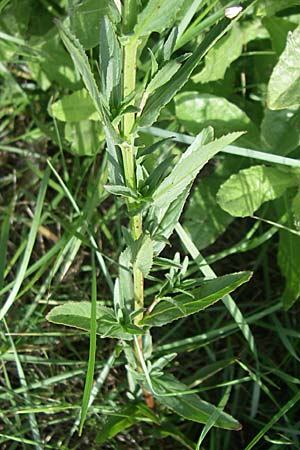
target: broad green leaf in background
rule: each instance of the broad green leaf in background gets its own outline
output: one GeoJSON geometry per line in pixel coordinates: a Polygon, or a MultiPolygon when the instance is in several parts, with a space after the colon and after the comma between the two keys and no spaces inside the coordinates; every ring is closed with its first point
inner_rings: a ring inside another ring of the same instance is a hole
{"type": "Polygon", "coordinates": [[[193,181],[201,169],[211,158],[225,147],[243,134],[238,132],[229,134],[211,142],[203,145],[203,133],[200,133],[195,139],[193,143],[185,152],[181,157],[171,172],[158,187],[153,194],[153,203],[156,207],[165,208],[173,202],[193,181]]]}
{"type": "Polygon", "coordinates": [[[83,121],[72,123],[74,122],[67,122],[65,126],[65,139],[69,142],[71,146],[68,150],[74,155],[81,156],[93,156],[100,152],[103,147],[104,143],[104,134],[103,129],[99,121],[81,120],[83,121]]]}
{"type": "Polygon", "coordinates": [[[298,108],[289,109],[275,110],[266,109],[265,111],[263,120],[261,124],[261,139],[264,150],[284,156],[286,155],[299,146],[300,142],[300,117],[298,108]]]}
{"type": "Polygon", "coordinates": [[[176,18],[176,15],[180,8],[184,0],[171,0],[167,1],[163,0],[149,0],[146,6],[143,10],[138,16],[137,23],[134,29],[134,36],[136,39],[154,32],[160,33],[167,28],[172,26],[176,18]]]}
{"type": "Polygon", "coordinates": [[[92,120],[99,121],[99,117],[92,100],[87,90],[86,89],[82,89],[76,91],[69,95],[64,96],[59,100],[52,104],[51,109],[52,115],[57,119],[61,121],[70,122],[79,122],[85,120],[92,120]]]}
{"type": "MultiPolygon", "coordinates": [[[[247,131],[251,134],[256,133],[256,128],[244,111],[243,111],[234,104],[228,101],[227,99],[210,94],[201,94],[195,91],[189,91],[178,94],[175,98],[176,117],[184,127],[187,132],[194,134],[198,133],[204,128],[208,126],[213,126],[216,138],[228,132],[237,131],[247,131]]],[[[248,134],[242,137],[248,139],[248,134]]]]}
{"type": "Polygon", "coordinates": [[[114,415],[108,418],[101,430],[98,434],[96,440],[97,444],[102,444],[133,425],[141,421],[159,424],[158,418],[152,410],[147,407],[145,403],[133,403],[126,406],[118,411],[114,411],[114,415]]]}
{"type": "Polygon", "coordinates": [[[289,32],[286,46],[280,57],[278,62],[273,70],[268,86],[267,99],[267,104],[270,109],[281,109],[288,108],[300,105],[300,26],[292,32],[289,32]]]}
{"type": "MultiPolygon", "coordinates": [[[[47,320],[54,323],[73,327],[89,331],[90,329],[91,307],[91,303],[87,301],[75,302],[69,302],[55,307],[47,314],[47,320]]],[[[142,330],[129,322],[122,324],[117,321],[114,311],[110,308],[102,306],[101,304],[97,303],[97,309],[96,313],[97,323],[97,333],[102,337],[108,337],[126,340],[131,340],[134,334],[143,334],[142,330]]]]}
{"type": "Polygon", "coordinates": [[[220,208],[220,206],[215,202],[217,192],[222,181],[226,181],[223,177],[219,177],[216,173],[211,173],[208,177],[202,178],[197,186],[193,189],[188,206],[184,214],[184,219],[183,224],[191,236],[193,241],[199,250],[207,247],[211,244],[225,231],[227,227],[232,221],[233,217],[220,208]]]}
{"type": "Polygon", "coordinates": [[[289,31],[293,31],[297,26],[295,23],[285,19],[277,17],[265,17],[262,21],[267,30],[270,35],[272,42],[273,49],[274,49],[279,57],[285,48],[287,38],[289,31]]]}
{"type": "Polygon", "coordinates": [[[105,15],[109,13],[109,0],[86,0],[83,2],[79,2],[78,4],[71,8],[71,16],[73,31],[80,41],[84,49],[89,49],[94,47],[99,44],[100,40],[100,24],[101,18],[105,15]]]}
{"type": "Polygon", "coordinates": [[[48,79],[48,88],[52,82],[56,82],[62,87],[72,89],[78,89],[81,85],[80,78],[78,72],[74,70],[74,65],[71,58],[64,48],[61,42],[56,29],[52,29],[45,35],[41,37],[38,41],[33,43],[33,48],[39,52],[39,57],[37,61],[33,60],[29,65],[29,67],[33,67],[33,72],[37,75],[39,81],[42,75],[41,71],[45,74],[48,79]]]}
{"type": "Polygon", "coordinates": [[[243,46],[242,33],[239,25],[235,24],[229,32],[210,50],[205,58],[205,67],[198,74],[193,76],[192,79],[194,83],[205,83],[217,80],[223,78],[227,69],[233,61],[241,55],[243,46]]]}
{"type": "MultiPolygon", "coordinates": [[[[197,394],[192,394],[180,395],[183,392],[187,390],[187,386],[178,381],[173,375],[170,374],[155,378],[152,378],[152,382],[155,389],[158,393],[165,394],[177,393],[179,395],[170,396],[159,396],[157,397],[160,403],[186,419],[206,424],[211,415],[217,410],[216,406],[204,401],[197,394]]],[[[237,430],[241,429],[240,423],[230,415],[222,411],[221,411],[214,425],[216,427],[233,430],[237,430]]]]}
{"type": "Polygon", "coordinates": [[[258,7],[257,14],[260,15],[267,15],[272,16],[279,11],[287,9],[293,6],[298,6],[300,5],[300,1],[298,0],[260,0],[258,3],[258,7]]]}
{"type": "Polygon", "coordinates": [[[155,326],[162,326],[173,321],[196,313],[207,308],[241,285],[249,280],[251,276],[251,272],[240,272],[238,273],[230,274],[209,280],[205,280],[194,290],[174,296],[171,300],[160,300],[151,312],[143,318],[140,324],[142,325],[155,326]]]}
{"type": "Polygon", "coordinates": [[[220,188],[217,194],[217,200],[220,206],[227,212],[233,216],[242,217],[251,216],[263,203],[279,197],[290,187],[299,185],[299,176],[296,171],[288,170],[283,170],[276,168],[260,165],[258,166],[253,166],[247,169],[242,170],[238,173],[231,176],[220,188]]]}
{"type": "Polygon", "coordinates": [[[285,278],[286,282],[285,288],[282,297],[281,297],[284,308],[289,309],[300,296],[300,237],[289,232],[290,231],[280,230],[280,236],[278,254],[278,263],[285,278]]]}

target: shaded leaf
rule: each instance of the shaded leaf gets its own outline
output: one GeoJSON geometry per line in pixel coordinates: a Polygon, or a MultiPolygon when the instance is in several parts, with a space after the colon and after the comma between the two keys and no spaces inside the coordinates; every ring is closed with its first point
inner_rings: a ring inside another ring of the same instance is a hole
{"type": "Polygon", "coordinates": [[[299,146],[300,140],[299,111],[295,109],[272,110],[266,109],[261,126],[261,139],[265,151],[267,151],[285,156],[299,146]]]}
{"type": "Polygon", "coordinates": [[[243,46],[242,32],[238,24],[235,24],[229,32],[217,42],[209,52],[205,58],[205,67],[196,75],[192,77],[194,83],[205,83],[221,79],[223,78],[227,69],[233,61],[241,55],[243,46]]]}
{"type": "Polygon", "coordinates": [[[160,423],[157,417],[152,410],[151,410],[143,403],[134,403],[136,404],[131,404],[115,412],[113,416],[108,418],[106,422],[101,430],[98,434],[96,440],[97,444],[102,444],[136,423],[143,421],[147,422],[160,423]]]}
{"type": "Polygon", "coordinates": [[[220,188],[217,194],[217,200],[222,209],[226,211],[230,214],[237,217],[243,217],[250,216],[265,202],[272,200],[281,196],[287,188],[299,184],[299,179],[296,173],[298,173],[291,170],[286,171],[276,168],[267,167],[263,165],[253,166],[247,169],[242,170],[238,173],[231,176],[220,188]]]}
{"type": "MultiPolygon", "coordinates": [[[[90,331],[91,309],[91,303],[86,301],[80,302],[69,302],[53,308],[47,315],[47,320],[51,322],[90,331]]],[[[129,322],[119,323],[112,309],[101,305],[102,304],[97,303],[96,313],[97,329],[97,334],[104,338],[104,337],[108,337],[127,340],[133,339],[133,334],[143,334],[142,330],[129,322]]]]}
{"type": "Polygon", "coordinates": [[[289,32],[286,46],[280,57],[278,62],[273,70],[268,86],[267,99],[267,104],[270,109],[282,109],[300,105],[300,26],[292,32],[289,32]]]}
{"type": "Polygon", "coordinates": [[[218,412],[218,417],[214,425],[216,427],[233,430],[237,430],[241,429],[240,423],[230,415],[217,409],[217,407],[203,400],[197,394],[190,394],[182,395],[183,391],[187,390],[187,386],[180,382],[173,375],[165,375],[159,378],[152,379],[153,385],[158,393],[165,394],[176,393],[179,395],[169,396],[159,396],[158,399],[160,403],[169,408],[177,414],[187,419],[200,423],[206,424],[210,417],[216,412],[218,412]]]}
{"type": "Polygon", "coordinates": [[[216,137],[219,137],[229,132],[236,131],[248,131],[247,135],[242,137],[241,140],[248,140],[258,135],[256,128],[245,112],[229,101],[227,99],[210,94],[202,94],[193,92],[185,92],[178,94],[175,98],[176,116],[179,121],[189,133],[196,134],[204,128],[209,126],[213,126],[216,137]],[[249,133],[254,136],[248,137],[249,133]]]}
{"type": "Polygon", "coordinates": [[[156,326],[162,326],[175,320],[197,313],[215,303],[227,294],[231,292],[244,283],[248,281],[251,276],[251,272],[238,272],[213,279],[205,280],[196,289],[174,296],[171,300],[160,300],[151,312],[151,313],[145,316],[140,323],[141,325],[156,326]]]}
{"type": "Polygon", "coordinates": [[[272,45],[278,56],[282,53],[285,48],[288,34],[289,31],[292,31],[298,26],[294,23],[289,21],[282,18],[276,17],[265,17],[262,21],[269,33],[272,41],[272,45]]]}
{"type": "Polygon", "coordinates": [[[138,16],[137,23],[134,29],[134,34],[135,38],[139,38],[147,35],[153,32],[161,33],[165,29],[171,27],[175,21],[176,15],[184,0],[170,0],[167,2],[164,0],[149,0],[146,6],[138,16]]]}
{"type": "Polygon", "coordinates": [[[300,296],[300,237],[293,234],[288,231],[280,230],[280,236],[278,254],[278,263],[285,278],[286,282],[285,288],[281,298],[284,308],[289,309],[300,296]]]}
{"type": "Polygon", "coordinates": [[[105,15],[109,13],[109,0],[101,0],[99,3],[99,0],[85,0],[84,2],[80,2],[71,9],[72,15],[72,23],[74,32],[80,41],[84,49],[89,49],[94,47],[99,44],[100,40],[100,24],[101,18],[105,15]]]}

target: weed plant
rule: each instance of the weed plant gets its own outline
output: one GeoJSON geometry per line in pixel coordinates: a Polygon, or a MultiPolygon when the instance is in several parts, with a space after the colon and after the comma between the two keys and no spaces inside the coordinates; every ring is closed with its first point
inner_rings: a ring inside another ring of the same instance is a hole
{"type": "Polygon", "coordinates": [[[0,239],[1,403],[0,448],[125,449],[181,448],[218,450],[299,448],[299,335],[297,324],[300,277],[299,111],[300,99],[300,6],[296,0],[251,0],[236,2],[209,0],[101,0],[1,0],[0,5],[0,80],[1,235],[0,239]]]}

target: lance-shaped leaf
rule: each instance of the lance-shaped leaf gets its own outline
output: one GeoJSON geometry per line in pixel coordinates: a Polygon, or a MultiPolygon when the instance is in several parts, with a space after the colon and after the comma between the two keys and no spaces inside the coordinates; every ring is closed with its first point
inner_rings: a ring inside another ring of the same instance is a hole
{"type": "Polygon", "coordinates": [[[72,34],[70,30],[66,28],[60,23],[56,22],[62,39],[73,60],[75,66],[80,73],[85,86],[90,95],[96,110],[97,111],[105,132],[107,143],[107,149],[109,154],[110,170],[110,177],[114,184],[122,184],[122,178],[119,170],[118,153],[115,145],[118,143],[118,139],[114,129],[110,121],[103,96],[100,93],[93,74],[86,54],[78,39],[72,34]]]}
{"type": "Polygon", "coordinates": [[[131,250],[132,250],[132,261],[133,265],[137,267],[143,274],[143,276],[147,276],[151,269],[153,262],[153,242],[148,234],[144,234],[137,240],[133,242],[131,250]]]}
{"type": "Polygon", "coordinates": [[[257,166],[253,166],[247,169],[242,170],[236,174],[232,175],[220,188],[217,194],[217,200],[220,206],[227,212],[233,216],[242,217],[251,216],[264,202],[276,199],[282,195],[287,188],[299,185],[299,176],[295,170],[282,170],[278,168],[268,167],[262,165],[257,166]]]}
{"type": "Polygon", "coordinates": [[[107,104],[110,104],[112,108],[118,108],[120,105],[122,96],[121,93],[121,82],[122,60],[121,50],[114,30],[113,25],[107,16],[106,16],[101,19],[100,26],[100,36],[99,57],[100,73],[102,88],[107,104]]]}
{"type": "Polygon", "coordinates": [[[267,102],[269,109],[282,109],[300,105],[300,26],[288,34],[287,43],[285,49],[281,55],[278,62],[273,71],[268,85],[267,102]]]}
{"type": "Polygon", "coordinates": [[[234,290],[242,284],[248,281],[252,275],[251,272],[239,272],[212,279],[203,281],[199,287],[190,291],[175,296],[170,299],[159,301],[150,314],[145,316],[140,323],[140,325],[157,326],[162,326],[180,318],[185,317],[205,309],[219,300],[234,290]]]}
{"type": "MultiPolygon", "coordinates": [[[[167,104],[184,85],[188,80],[195,67],[199,64],[201,60],[212,46],[222,37],[229,27],[229,23],[227,19],[222,21],[217,25],[213,29],[202,42],[198,48],[169,81],[154,92],[149,98],[146,104],[139,121],[139,126],[150,126],[158,117],[161,109],[167,104]]],[[[169,2],[164,2],[167,6],[169,2]]]]}
{"type": "Polygon", "coordinates": [[[155,413],[143,403],[133,403],[126,406],[119,410],[115,411],[111,417],[108,417],[103,427],[97,436],[96,441],[98,444],[102,444],[108,440],[111,439],[119,433],[139,422],[143,421],[153,423],[159,424],[159,420],[155,413]]]}
{"type": "MultiPolygon", "coordinates": [[[[118,322],[113,310],[111,308],[105,307],[97,303],[96,313],[97,329],[97,334],[104,338],[105,337],[109,337],[118,339],[129,340],[133,339],[133,335],[143,334],[143,330],[137,327],[128,320],[124,320],[124,322],[118,322]]],[[[47,320],[51,322],[90,331],[91,313],[91,303],[86,301],[80,302],[69,302],[53,308],[47,315],[47,320]]]]}
{"type": "Polygon", "coordinates": [[[143,10],[138,16],[137,23],[134,29],[134,37],[139,38],[147,35],[153,32],[161,33],[165,29],[171,27],[175,21],[176,15],[182,4],[184,0],[149,0],[146,6],[143,10]]]}
{"type": "Polygon", "coordinates": [[[187,386],[179,381],[172,375],[164,375],[160,377],[151,377],[152,379],[153,386],[156,392],[162,395],[156,396],[159,402],[186,419],[201,423],[206,424],[213,413],[218,418],[214,424],[215,427],[232,430],[237,430],[241,429],[240,423],[230,415],[217,408],[217,407],[203,400],[197,394],[182,394],[183,392],[188,390],[187,386]]]}
{"type": "MultiPolygon", "coordinates": [[[[285,288],[282,295],[281,300],[285,309],[289,309],[300,297],[300,237],[289,232],[290,231],[280,230],[280,236],[278,254],[278,262],[282,273],[286,281],[285,288]]],[[[293,226],[292,221],[289,226],[293,226]]]]}
{"type": "Polygon", "coordinates": [[[153,203],[156,207],[165,208],[169,205],[192,183],[199,172],[206,163],[216,154],[243,134],[244,133],[239,132],[235,133],[231,133],[205,145],[203,145],[203,133],[201,133],[197,136],[192,144],[181,157],[168,177],[165,178],[152,195],[153,203]]]}

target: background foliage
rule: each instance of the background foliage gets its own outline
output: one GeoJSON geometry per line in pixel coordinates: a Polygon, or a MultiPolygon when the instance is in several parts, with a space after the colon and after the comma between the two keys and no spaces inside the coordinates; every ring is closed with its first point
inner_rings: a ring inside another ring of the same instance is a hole
{"type": "MultiPolygon", "coordinates": [[[[179,406],[167,396],[158,412],[141,403],[128,403],[127,381],[120,347],[112,339],[97,340],[96,376],[83,434],[79,440],[77,432],[89,352],[88,335],[84,331],[48,324],[44,315],[67,300],[81,300],[82,309],[90,305],[91,280],[97,271],[97,295],[102,301],[102,308],[111,307],[113,282],[118,272],[118,260],[127,264],[122,233],[127,219],[122,199],[110,194],[133,195],[129,192],[104,189],[108,181],[107,155],[104,151],[105,134],[97,110],[66,47],[68,38],[54,20],[70,27],[85,50],[97,82],[103,81],[105,101],[109,103],[116,122],[126,111],[127,104],[120,101],[120,67],[111,67],[103,74],[99,43],[106,44],[109,57],[121,61],[119,47],[104,40],[118,25],[118,8],[110,1],[87,0],[83,2],[62,0],[1,0],[0,5],[0,136],[1,184],[0,205],[1,225],[0,258],[1,331],[0,440],[3,449],[31,448],[144,448],[262,449],[299,448],[299,325],[300,268],[299,119],[300,89],[300,3],[296,0],[261,0],[254,3],[215,44],[214,32],[231,1],[141,1],[144,8],[134,31],[143,44],[138,55],[137,98],[146,102],[138,124],[143,127],[138,139],[138,155],[149,171],[159,167],[143,194],[154,194],[154,204],[160,206],[166,200],[156,186],[196,133],[212,125],[217,139],[228,132],[247,131],[207,164],[195,184],[175,232],[160,257],[155,259],[150,277],[146,261],[135,258],[147,277],[146,298],[150,304],[160,279],[168,280],[174,288],[203,272],[205,276],[221,275],[246,269],[255,272],[251,280],[232,295],[243,316],[231,315],[229,295],[206,311],[155,330],[155,356],[169,361],[170,372],[164,381],[175,390],[195,389],[203,400],[225,407],[244,427],[236,432],[203,426],[171,412],[179,406]],[[202,46],[210,39],[213,44],[199,65],[202,46]],[[88,255],[96,246],[99,250],[94,268],[88,255]],[[176,44],[173,50],[172,24],[178,24],[176,44]],[[252,334],[239,329],[247,321],[252,334]],[[158,14],[156,6],[166,8],[158,14]]],[[[166,389],[162,381],[155,389],[166,389]]],[[[189,393],[190,404],[197,400],[189,393]]],[[[143,319],[151,323],[151,315],[143,319]]]]}

